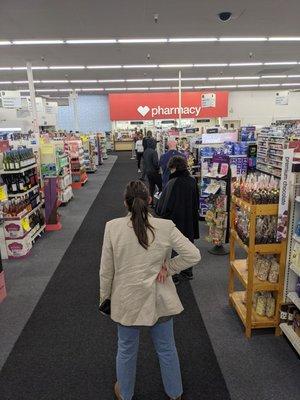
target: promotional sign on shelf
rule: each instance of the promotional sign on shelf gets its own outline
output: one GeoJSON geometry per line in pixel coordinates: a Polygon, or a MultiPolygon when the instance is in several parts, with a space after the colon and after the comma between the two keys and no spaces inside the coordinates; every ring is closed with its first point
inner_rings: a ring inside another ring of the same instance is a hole
{"type": "Polygon", "coordinates": [[[110,117],[112,121],[131,120],[175,119],[178,118],[181,110],[181,118],[207,118],[228,117],[228,92],[182,92],[182,106],[180,111],[179,106],[178,92],[164,92],[162,93],[137,93],[115,94],[109,94],[110,117]]]}
{"type": "Polygon", "coordinates": [[[280,185],[280,189],[279,206],[278,215],[277,236],[277,240],[281,241],[286,238],[287,234],[288,224],[288,216],[289,198],[291,177],[292,166],[294,153],[294,149],[285,149],[283,152],[282,167],[280,185]]]}

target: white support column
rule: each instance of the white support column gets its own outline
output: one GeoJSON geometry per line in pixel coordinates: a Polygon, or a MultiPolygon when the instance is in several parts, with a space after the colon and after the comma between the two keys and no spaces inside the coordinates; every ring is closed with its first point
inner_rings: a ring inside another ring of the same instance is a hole
{"type": "MultiPolygon", "coordinates": [[[[181,73],[181,69],[179,72],[179,128],[183,127],[182,126],[182,94],[182,88],[181,73]]],[[[181,131],[179,131],[179,135],[181,138],[181,131]]]]}
{"type": "Polygon", "coordinates": [[[78,96],[75,90],[73,90],[72,93],[72,104],[73,108],[74,124],[74,128],[75,132],[78,131],[79,131],[79,120],[78,111],[77,96],[78,96]]]}
{"type": "Polygon", "coordinates": [[[33,126],[33,130],[36,140],[38,147],[39,145],[39,140],[40,136],[39,127],[38,116],[37,112],[36,99],[35,92],[34,83],[33,79],[32,66],[30,62],[27,62],[26,67],[27,65],[27,74],[29,86],[31,105],[31,111],[33,126]]]}

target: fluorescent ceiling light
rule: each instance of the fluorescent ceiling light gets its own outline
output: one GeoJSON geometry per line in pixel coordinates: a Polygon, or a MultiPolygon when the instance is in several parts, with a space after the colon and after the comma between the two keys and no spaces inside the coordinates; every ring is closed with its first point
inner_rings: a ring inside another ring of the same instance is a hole
{"type": "Polygon", "coordinates": [[[36,89],[36,92],[56,92],[59,90],[57,89],[36,89]]]}
{"type": "Polygon", "coordinates": [[[207,38],[171,38],[170,37],[169,42],[175,43],[186,42],[213,42],[218,41],[218,39],[213,37],[207,38]]]}
{"type": "Polygon", "coordinates": [[[220,40],[218,41],[223,42],[259,42],[265,41],[269,40],[265,37],[222,37],[218,39],[220,40]]]}
{"type": "Polygon", "coordinates": [[[16,80],[18,81],[13,81],[13,84],[28,84],[28,83],[27,79],[26,81],[22,80],[24,81],[20,80],[16,80]]]}
{"type": "Polygon", "coordinates": [[[13,70],[25,70],[28,68],[24,67],[12,67],[13,70]]]}
{"type": "Polygon", "coordinates": [[[0,84],[12,84],[12,81],[0,81],[0,84]]]}
{"type": "Polygon", "coordinates": [[[300,86],[300,83],[285,83],[280,86],[300,86]]]}
{"type": "Polygon", "coordinates": [[[25,93],[29,92],[29,89],[24,90],[26,89],[22,90],[24,89],[18,91],[21,91],[19,92],[25,93]]]}
{"type": "Polygon", "coordinates": [[[209,77],[208,80],[232,80],[235,78],[233,77],[209,77]]]}
{"type": "Polygon", "coordinates": [[[132,68],[156,68],[159,66],[156,64],[145,64],[141,65],[123,65],[123,68],[129,69],[132,68]]]}
{"type": "Polygon", "coordinates": [[[69,44],[104,44],[115,43],[118,41],[115,39],[77,39],[79,40],[75,39],[77,40],[66,40],[66,43],[69,44]]]}
{"type": "Polygon", "coordinates": [[[106,79],[102,80],[98,80],[98,82],[103,83],[114,83],[121,82],[125,82],[125,79],[106,79]]]}
{"type": "Polygon", "coordinates": [[[125,91],[128,89],[124,87],[119,87],[121,88],[105,88],[106,91],[125,91]]]}
{"type": "Polygon", "coordinates": [[[13,44],[9,41],[0,41],[0,46],[10,45],[13,44]]]}
{"type": "Polygon", "coordinates": [[[269,41],[300,41],[300,37],[269,37],[269,41]]]}
{"type": "Polygon", "coordinates": [[[157,43],[164,43],[168,41],[168,39],[164,38],[146,38],[144,39],[120,39],[116,42],[121,43],[157,43]]]}
{"type": "Polygon", "coordinates": [[[12,70],[12,67],[0,67],[0,71],[5,71],[12,70]]]}
{"type": "Polygon", "coordinates": [[[235,88],[238,86],[236,85],[217,85],[216,88],[235,88]]]}
{"type": "Polygon", "coordinates": [[[232,67],[245,66],[259,66],[264,64],[261,62],[250,62],[248,63],[231,63],[228,65],[232,67]]]}
{"type": "Polygon", "coordinates": [[[50,68],[47,66],[32,66],[32,70],[47,70],[50,68]]]}
{"type": "Polygon", "coordinates": [[[241,84],[236,86],[239,88],[245,88],[256,87],[260,86],[257,84],[241,84]]]}
{"type": "Polygon", "coordinates": [[[281,84],[277,83],[273,83],[275,84],[261,84],[258,86],[263,87],[268,87],[277,86],[281,86],[281,84]]]}
{"type": "Polygon", "coordinates": [[[102,91],[105,89],[101,88],[83,88],[80,90],[85,91],[102,91]]]}
{"type": "Polygon", "coordinates": [[[154,80],[150,78],[145,78],[147,79],[126,79],[126,82],[150,82],[154,80]]]}
{"type": "MultiPolygon", "coordinates": [[[[192,89],[195,87],[193,86],[181,86],[181,89],[192,89]]],[[[177,87],[172,87],[172,89],[179,89],[179,86],[175,86],[177,87]]]]}
{"type": "Polygon", "coordinates": [[[196,86],[193,88],[198,89],[213,89],[217,86],[211,85],[207,85],[209,86],[196,86]]]}
{"type": "Polygon", "coordinates": [[[149,88],[147,87],[130,87],[132,88],[127,88],[127,90],[149,90],[149,88]]]}
{"type": "Polygon", "coordinates": [[[228,64],[226,63],[204,63],[202,64],[194,64],[194,67],[221,67],[228,66],[228,64]]]}
{"type": "Polygon", "coordinates": [[[160,64],[159,67],[162,68],[189,68],[194,66],[194,64],[160,64]]]}
{"type": "Polygon", "coordinates": [[[169,90],[172,88],[170,87],[150,87],[150,90],[169,90]]]}
{"type": "Polygon", "coordinates": [[[120,69],[123,67],[120,65],[92,65],[91,66],[87,66],[87,69],[120,69]]]}
{"type": "Polygon", "coordinates": [[[178,78],[154,78],[156,79],[152,79],[157,82],[168,81],[177,81],[180,79],[178,78]]]}
{"type": "Polygon", "coordinates": [[[295,61],[285,61],[281,62],[265,62],[264,65],[294,65],[299,64],[295,61]]]}
{"type": "Polygon", "coordinates": [[[261,78],[266,79],[281,78],[287,78],[287,75],[262,75],[261,78]]]}
{"type": "Polygon", "coordinates": [[[58,91],[63,92],[70,92],[74,90],[71,88],[64,88],[62,89],[58,89],[58,91]]]}
{"type": "Polygon", "coordinates": [[[261,78],[258,76],[237,76],[233,78],[236,80],[258,80],[261,78]]]}
{"type": "Polygon", "coordinates": [[[300,75],[288,75],[288,78],[300,78],[300,75]]]}
{"type": "MultiPolygon", "coordinates": [[[[199,78],[195,77],[196,78],[192,77],[188,77],[190,78],[183,78],[180,80],[185,81],[204,81],[208,79],[204,77],[197,77],[199,78]]],[[[176,80],[178,80],[177,78],[176,80]]]]}
{"type": "Polygon", "coordinates": [[[45,83],[67,83],[70,81],[66,80],[43,80],[40,82],[45,83]]]}
{"type": "Polygon", "coordinates": [[[62,44],[65,42],[62,40],[16,40],[12,42],[15,45],[35,45],[52,44],[62,44]]]}
{"type": "MultiPolygon", "coordinates": [[[[95,83],[98,81],[96,80],[70,80],[71,83],[95,83]]],[[[45,82],[44,80],[43,82],[45,82]]]]}
{"type": "Polygon", "coordinates": [[[62,69],[60,70],[69,69],[85,69],[85,66],[77,65],[79,66],[50,66],[49,68],[54,70],[58,70],[62,69]]]}

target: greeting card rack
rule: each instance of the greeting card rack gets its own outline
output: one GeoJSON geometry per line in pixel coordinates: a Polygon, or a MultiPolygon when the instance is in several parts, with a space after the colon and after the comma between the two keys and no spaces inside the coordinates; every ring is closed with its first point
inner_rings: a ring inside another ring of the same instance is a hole
{"type": "Polygon", "coordinates": [[[245,327],[245,334],[247,338],[251,338],[252,329],[267,328],[276,328],[275,334],[280,335],[279,320],[279,311],[283,298],[285,269],[286,247],[286,242],[262,244],[256,244],[256,218],[259,216],[276,216],[278,213],[278,204],[263,204],[253,205],[233,195],[231,201],[231,210],[230,221],[231,225],[230,244],[230,263],[229,286],[229,302],[235,309],[245,327]],[[272,255],[278,255],[279,274],[277,283],[272,283],[268,281],[261,281],[254,274],[255,254],[272,255]],[[255,293],[262,291],[273,292],[276,302],[274,317],[270,318],[258,315],[252,305],[253,297],[255,293]],[[242,241],[234,227],[235,223],[236,208],[242,208],[249,216],[249,244],[246,244],[242,241]],[[236,244],[244,250],[247,254],[247,259],[236,259],[235,252],[235,246],[236,244]],[[235,278],[238,278],[245,291],[235,290],[235,278]]]}

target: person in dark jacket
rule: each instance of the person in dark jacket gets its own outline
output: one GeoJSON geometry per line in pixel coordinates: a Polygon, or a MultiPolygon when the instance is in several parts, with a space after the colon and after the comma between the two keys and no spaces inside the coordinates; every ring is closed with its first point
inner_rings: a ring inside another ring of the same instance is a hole
{"type": "Polygon", "coordinates": [[[143,154],[144,167],[144,171],[148,179],[149,185],[149,189],[150,195],[152,199],[152,205],[153,203],[153,198],[155,190],[155,186],[157,186],[160,193],[162,190],[162,180],[160,172],[159,165],[158,154],[156,150],[156,146],[157,144],[155,139],[148,137],[147,141],[147,145],[146,149],[143,154]]]}
{"type": "Polygon", "coordinates": [[[177,144],[176,140],[169,140],[168,143],[168,150],[165,154],[161,155],[159,164],[162,170],[162,180],[163,188],[166,186],[169,180],[170,172],[168,165],[171,158],[175,156],[183,156],[183,154],[178,151],[177,148],[177,144]]]}
{"type": "MultiPolygon", "coordinates": [[[[197,182],[190,174],[188,170],[186,158],[181,156],[175,156],[169,160],[168,167],[171,173],[169,177],[169,181],[165,187],[157,204],[156,209],[156,213],[163,218],[172,220],[180,231],[192,242],[199,237],[199,192],[197,182]]],[[[189,279],[193,279],[193,269],[189,268],[180,274],[189,279]]],[[[179,284],[179,276],[173,276],[175,284],[179,284]]]]}
{"type": "MultiPolygon", "coordinates": [[[[145,136],[146,137],[143,137],[142,143],[144,151],[147,149],[148,144],[148,140],[152,140],[152,132],[149,130],[148,130],[145,136]]],[[[146,175],[145,167],[144,166],[144,162],[142,165],[142,175],[140,179],[141,181],[145,181],[146,175]]]]}

